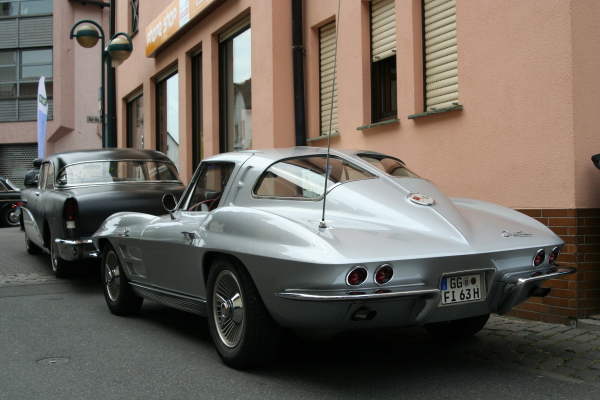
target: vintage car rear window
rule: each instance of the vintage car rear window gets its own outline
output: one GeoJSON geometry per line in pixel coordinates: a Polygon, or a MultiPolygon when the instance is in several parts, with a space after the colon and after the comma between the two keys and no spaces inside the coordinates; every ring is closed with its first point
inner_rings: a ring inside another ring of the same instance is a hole
{"type": "Polygon", "coordinates": [[[73,185],[124,182],[167,182],[180,181],[178,174],[174,166],[168,163],[151,161],[125,160],[127,161],[97,161],[80,163],[69,165],[62,169],[57,179],[58,185],[65,186],[73,185]]]}
{"type": "Polygon", "coordinates": [[[383,155],[365,154],[358,154],[357,156],[391,176],[400,177],[406,177],[419,178],[419,176],[408,169],[400,160],[387,156],[383,155]]]}
{"type": "MultiPolygon", "coordinates": [[[[254,190],[255,196],[266,197],[311,199],[320,198],[324,193],[326,162],[326,156],[320,155],[286,160],[274,164],[267,169],[259,179],[254,190]]],[[[330,156],[329,165],[330,172],[327,185],[328,189],[339,183],[374,178],[377,176],[357,166],[335,156],[330,156]]]]}

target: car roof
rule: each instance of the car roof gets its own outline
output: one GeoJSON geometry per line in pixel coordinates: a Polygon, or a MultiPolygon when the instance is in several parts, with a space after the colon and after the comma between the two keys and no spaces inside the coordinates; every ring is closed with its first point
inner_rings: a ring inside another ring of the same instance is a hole
{"type": "Polygon", "coordinates": [[[166,155],[160,152],[153,150],[126,148],[108,148],[106,149],[97,149],[79,150],[56,153],[45,158],[44,162],[50,161],[55,164],[55,167],[59,169],[67,165],[80,162],[99,160],[111,161],[124,160],[147,160],[172,162],[166,155]]]}
{"type": "MultiPolygon", "coordinates": [[[[206,158],[205,160],[227,159],[228,155],[235,154],[251,153],[255,157],[275,161],[288,158],[321,155],[327,154],[327,148],[306,146],[300,146],[296,147],[254,150],[247,150],[235,152],[225,153],[206,158]]],[[[330,148],[331,155],[351,157],[358,154],[362,154],[385,155],[376,152],[353,149],[330,148]]]]}

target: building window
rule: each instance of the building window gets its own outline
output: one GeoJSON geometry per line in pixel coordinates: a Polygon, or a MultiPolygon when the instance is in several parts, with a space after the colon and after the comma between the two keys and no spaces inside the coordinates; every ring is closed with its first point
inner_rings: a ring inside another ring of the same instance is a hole
{"type": "Polygon", "coordinates": [[[338,133],[337,83],[334,89],[334,84],[336,67],[334,64],[336,48],[336,26],[335,21],[325,25],[319,29],[319,42],[320,56],[319,60],[320,70],[320,111],[321,121],[320,126],[321,132],[321,136],[326,136],[330,133],[338,133]]]}
{"type": "Polygon", "coordinates": [[[392,119],[397,117],[397,91],[396,68],[396,29],[395,6],[394,0],[376,0],[371,3],[371,41],[372,63],[372,122],[378,122],[392,119]]]}
{"type": "Polygon", "coordinates": [[[127,147],[132,148],[137,148],[144,149],[144,134],[143,130],[144,126],[143,115],[143,95],[139,94],[128,101],[127,106],[127,147]]]}
{"type": "MultiPolygon", "coordinates": [[[[0,121],[28,121],[37,119],[37,94],[40,76],[45,76],[46,93],[51,106],[53,94],[53,83],[52,48],[36,49],[0,50],[0,121]]],[[[52,119],[51,107],[49,109],[48,119],[52,119]]]]}
{"type": "Polygon", "coordinates": [[[434,0],[424,0],[423,5],[424,31],[425,75],[425,111],[432,111],[455,106],[459,104],[458,91],[457,46],[455,1],[451,0],[441,3],[434,0]]]}
{"type": "Polygon", "coordinates": [[[220,152],[245,150],[252,148],[252,131],[251,48],[251,38],[250,17],[248,16],[223,33],[219,36],[220,44],[220,115],[221,123],[220,152]]]}
{"type": "Polygon", "coordinates": [[[11,16],[24,16],[46,14],[53,14],[53,0],[14,0],[0,3],[0,17],[11,16]]]}
{"type": "Polygon", "coordinates": [[[139,27],[139,0],[130,0],[130,30],[131,34],[133,34],[137,32],[139,27]]]}
{"type": "Polygon", "coordinates": [[[202,53],[192,56],[192,139],[192,166],[194,171],[203,158],[203,124],[202,97],[203,93],[202,82],[202,53]]]}
{"type": "Polygon", "coordinates": [[[157,96],[157,149],[167,155],[179,170],[179,146],[180,142],[179,129],[178,73],[176,72],[168,76],[157,82],[157,88],[156,92],[157,96]]]}

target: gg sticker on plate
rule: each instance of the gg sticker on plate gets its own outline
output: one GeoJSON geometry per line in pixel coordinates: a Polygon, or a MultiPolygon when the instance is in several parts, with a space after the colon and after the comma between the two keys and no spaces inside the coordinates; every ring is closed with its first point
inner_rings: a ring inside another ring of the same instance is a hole
{"type": "Polygon", "coordinates": [[[433,198],[429,196],[422,194],[416,193],[412,193],[408,195],[408,199],[412,202],[419,205],[427,206],[431,206],[435,204],[435,202],[433,198]]]}

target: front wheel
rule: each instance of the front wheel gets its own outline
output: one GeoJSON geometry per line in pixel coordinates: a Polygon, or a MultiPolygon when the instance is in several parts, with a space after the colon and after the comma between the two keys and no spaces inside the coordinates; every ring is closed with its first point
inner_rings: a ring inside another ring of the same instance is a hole
{"type": "Polygon", "coordinates": [[[218,258],[210,270],[208,279],[207,304],[209,329],[219,355],[225,364],[231,367],[241,369],[254,367],[266,364],[275,358],[281,341],[282,329],[273,319],[267,310],[251,277],[245,268],[236,260],[225,258],[218,258]]]}
{"type": "Polygon", "coordinates": [[[491,314],[486,314],[479,316],[466,318],[457,320],[440,322],[427,324],[424,327],[429,333],[437,337],[452,339],[460,339],[469,337],[479,332],[486,324],[491,314]]]}
{"type": "Polygon", "coordinates": [[[73,275],[75,266],[74,262],[69,261],[62,259],[58,253],[58,245],[52,237],[49,242],[51,265],[54,273],[57,278],[67,278],[73,275]]]}
{"type": "Polygon", "coordinates": [[[131,288],[128,280],[123,270],[119,259],[112,245],[108,243],[104,246],[101,268],[103,290],[106,302],[111,312],[116,315],[133,315],[139,311],[143,303],[143,299],[135,294],[131,288]]]}
{"type": "Polygon", "coordinates": [[[2,211],[0,219],[2,225],[10,227],[14,227],[19,226],[19,217],[17,209],[9,206],[8,206],[2,211]]]}

